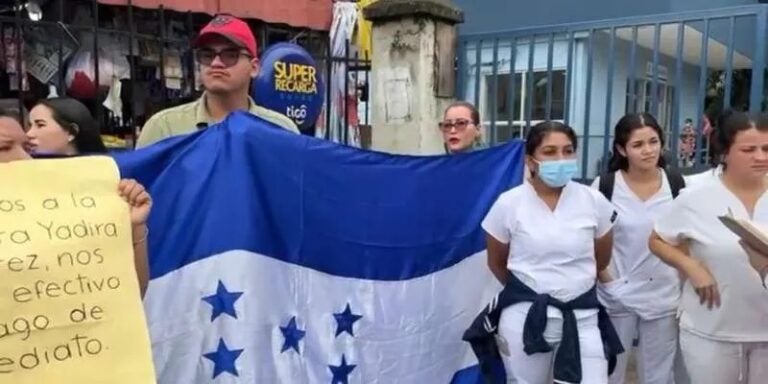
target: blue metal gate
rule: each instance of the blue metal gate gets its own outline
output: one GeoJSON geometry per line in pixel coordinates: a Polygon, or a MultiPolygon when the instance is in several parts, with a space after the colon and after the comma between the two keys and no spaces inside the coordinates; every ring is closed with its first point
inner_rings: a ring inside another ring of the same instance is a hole
{"type": "Polygon", "coordinates": [[[756,5],[694,12],[657,15],[558,25],[461,36],[459,41],[458,88],[460,98],[474,103],[480,108],[489,143],[494,144],[513,138],[524,137],[526,130],[538,121],[559,120],[571,125],[579,134],[583,179],[593,178],[610,149],[613,124],[626,113],[643,111],[654,114],[667,131],[668,149],[678,158],[680,166],[695,169],[705,167],[709,161],[709,142],[707,134],[724,108],[756,111],[765,109],[766,29],[768,5],[756,5]]]}

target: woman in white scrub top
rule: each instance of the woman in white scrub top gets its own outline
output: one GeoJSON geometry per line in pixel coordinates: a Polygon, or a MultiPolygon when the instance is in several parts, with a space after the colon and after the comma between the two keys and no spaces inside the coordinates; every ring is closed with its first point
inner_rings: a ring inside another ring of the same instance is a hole
{"type": "Polygon", "coordinates": [[[768,384],[768,296],[765,292],[761,276],[750,265],[748,255],[739,243],[739,239],[718,220],[718,216],[731,212],[737,217],[768,225],[768,181],[768,115],[752,115],[742,112],[727,112],[717,126],[718,153],[722,154],[723,173],[721,177],[687,190],[671,204],[670,209],[656,221],[650,240],[650,249],[664,261],[678,269],[687,278],[684,284],[680,309],[680,345],[685,366],[693,384],[768,384]]]}
{"type": "MultiPolygon", "coordinates": [[[[509,381],[520,384],[548,384],[554,381],[596,384],[608,383],[608,365],[598,325],[597,297],[595,292],[596,274],[608,265],[612,246],[611,229],[616,216],[613,206],[598,191],[570,180],[577,175],[576,136],[571,127],[555,122],[543,122],[530,129],[526,144],[526,162],[533,176],[526,183],[501,194],[481,224],[487,233],[488,261],[491,270],[507,291],[510,286],[519,286],[512,304],[502,308],[498,320],[498,344],[509,381]],[[575,306],[583,309],[561,310],[560,304],[570,305],[586,298],[594,300],[595,305],[575,306]],[[537,325],[541,326],[538,338],[532,336],[537,325]],[[520,299],[519,295],[527,295],[529,299],[520,299]],[[528,323],[526,317],[536,319],[528,323]]],[[[505,305],[495,300],[488,308],[505,305]]]]}
{"type": "MultiPolygon", "coordinates": [[[[676,313],[680,297],[680,280],[676,270],[662,262],[649,251],[647,239],[653,228],[654,221],[669,208],[673,195],[665,170],[665,161],[661,154],[664,147],[663,131],[654,117],[646,113],[625,115],[616,125],[614,135],[613,154],[609,162],[609,170],[615,178],[611,200],[619,215],[613,230],[613,251],[610,266],[599,275],[600,282],[599,293],[624,346],[630,346],[635,338],[639,338],[638,361],[640,384],[670,384],[674,382],[673,369],[678,342],[678,330],[676,313]]],[[[626,353],[619,356],[616,368],[608,381],[612,384],[624,384],[628,359],[626,353]]],[[[593,184],[593,188],[598,188],[600,181],[599,177],[593,184]]]]}

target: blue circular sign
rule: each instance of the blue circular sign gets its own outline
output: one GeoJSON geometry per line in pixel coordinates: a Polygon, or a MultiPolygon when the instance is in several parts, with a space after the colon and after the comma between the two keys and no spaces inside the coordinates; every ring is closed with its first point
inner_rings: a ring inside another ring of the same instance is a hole
{"type": "Polygon", "coordinates": [[[285,115],[294,121],[299,129],[307,129],[314,125],[322,109],[324,96],[324,87],[315,61],[304,48],[296,44],[283,42],[271,46],[262,54],[260,73],[253,79],[252,96],[256,104],[285,115]]]}

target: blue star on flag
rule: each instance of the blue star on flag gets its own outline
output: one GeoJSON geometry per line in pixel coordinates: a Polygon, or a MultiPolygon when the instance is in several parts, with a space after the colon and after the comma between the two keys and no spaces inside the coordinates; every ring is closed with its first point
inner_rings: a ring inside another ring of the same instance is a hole
{"type": "Polygon", "coordinates": [[[349,335],[354,336],[353,326],[355,322],[362,318],[364,316],[353,314],[348,303],[347,304],[345,310],[340,313],[334,313],[334,317],[337,322],[336,337],[346,331],[349,335]]]}
{"type": "Polygon", "coordinates": [[[212,322],[219,316],[224,313],[228,314],[234,318],[237,318],[236,310],[234,306],[237,300],[242,296],[243,292],[229,292],[221,280],[219,280],[216,293],[212,295],[203,298],[203,300],[212,306],[212,313],[211,320],[212,322]]]}
{"type": "Polygon", "coordinates": [[[297,317],[293,316],[285,327],[279,327],[282,333],[284,338],[284,343],[281,350],[281,353],[289,349],[294,349],[297,353],[301,354],[299,347],[299,341],[306,335],[306,331],[298,329],[296,322],[296,318],[297,317]]]}
{"type": "Polygon", "coordinates": [[[348,384],[348,377],[351,372],[355,369],[356,365],[348,365],[344,355],[342,355],[341,364],[337,366],[329,365],[329,369],[330,369],[333,376],[332,379],[331,384],[348,384]]]}
{"type": "Polygon", "coordinates": [[[218,346],[215,352],[208,353],[203,355],[203,356],[214,363],[214,370],[213,377],[214,379],[223,372],[229,373],[235,376],[239,376],[237,369],[235,365],[236,361],[242,353],[243,349],[229,350],[222,338],[220,338],[218,346]]]}

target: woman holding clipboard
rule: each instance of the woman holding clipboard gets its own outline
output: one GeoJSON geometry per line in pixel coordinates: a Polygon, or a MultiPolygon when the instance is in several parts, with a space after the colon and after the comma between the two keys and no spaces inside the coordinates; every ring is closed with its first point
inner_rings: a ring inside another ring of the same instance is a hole
{"type": "Polygon", "coordinates": [[[765,294],[762,280],[750,265],[748,255],[739,243],[739,237],[727,229],[720,218],[732,212],[733,217],[768,226],[768,127],[768,114],[753,115],[742,112],[726,112],[720,120],[716,137],[723,167],[723,175],[687,190],[671,203],[669,210],[656,220],[649,242],[649,249],[663,261],[679,270],[686,278],[679,310],[680,324],[680,344],[684,362],[693,384],[755,384],[768,382],[768,299],[765,294]]]}

